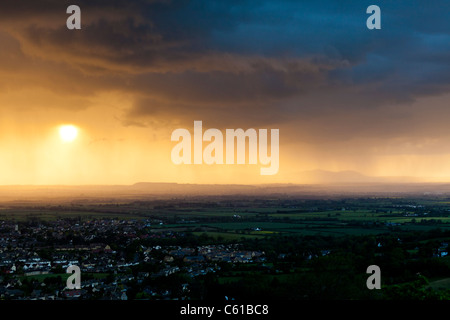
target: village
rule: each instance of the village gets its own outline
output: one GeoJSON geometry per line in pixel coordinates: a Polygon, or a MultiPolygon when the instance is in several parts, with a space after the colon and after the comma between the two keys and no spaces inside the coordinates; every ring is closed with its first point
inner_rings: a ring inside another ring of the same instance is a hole
{"type": "Polygon", "coordinates": [[[105,219],[80,221],[72,219],[59,219],[52,221],[39,221],[18,223],[13,221],[0,221],[0,299],[27,300],[97,299],[120,300],[127,300],[131,291],[134,298],[179,299],[188,297],[190,279],[218,271],[223,263],[232,264],[265,261],[264,252],[240,250],[238,244],[218,244],[191,246],[181,246],[175,244],[177,240],[183,240],[184,234],[165,229],[151,232],[152,224],[162,225],[162,221],[105,219]],[[81,271],[81,288],[69,290],[66,286],[66,269],[72,265],[79,266],[81,271]],[[167,278],[177,274],[176,280],[167,285],[167,278]],[[165,240],[175,245],[157,245],[165,240]]]}

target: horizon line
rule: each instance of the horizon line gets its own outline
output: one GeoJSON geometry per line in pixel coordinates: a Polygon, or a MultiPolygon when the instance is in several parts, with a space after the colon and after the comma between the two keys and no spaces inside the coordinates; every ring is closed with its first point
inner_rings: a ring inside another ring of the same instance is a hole
{"type": "Polygon", "coordinates": [[[228,186],[258,186],[281,185],[301,186],[318,185],[324,186],[333,185],[381,185],[386,184],[393,185],[410,184],[408,185],[429,184],[449,184],[450,180],[448,181],[377,181],[350,181],[328,182],[301,183],[291,182],[256,183],[203,183],[181,182],[169,182],[147,181],[141,181],[128,184],[127,183],[121,184],[117,183],[107,184],[0,184],[0,187],[87,187],[102,186],[106,187],[123,186],[134,186],[140,184],[164,184],[187,185],[205,185],[228,186]]]}

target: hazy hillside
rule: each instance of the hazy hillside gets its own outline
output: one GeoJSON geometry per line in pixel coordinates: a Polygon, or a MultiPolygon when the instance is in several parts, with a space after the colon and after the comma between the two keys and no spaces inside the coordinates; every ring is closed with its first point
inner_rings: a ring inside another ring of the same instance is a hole
{"type": "Polygon", "coordinates": [[[110,202],[122,199],[133,200],[144,199],[213,196],[257,196],[286,197],[303,196],[312,197],[335,196],[352,196],[356,195],[371,196],[392,196],[405,194],[422,195],[450,195],[450,184],[442,183],[418,183],[392,182],[388,179],[370,180],[366,176],[351,172],[329,173],[325,171],[314,176],[324,179],[327,178],[328,183],[305,184],[276,184],[254,185],[188,184],[142,182],[131,185],[104,185],[68,186],[0,186],[0,202],[6,203],[19,203],[69,200],[110,202]]]}
{"type": "Polygon", "coordinates": [[[305,171],[299,172],[296,178],[299,183],[312,184],[325,184],[348,183],[387,183],[385,182],[394,183],[410,183],[423,182],[423,179],[421,179],[410,177],[376,177],[364,175],[358,172],[354,171],[343,171],[335,172],[320,170],[313,170],[311,171],[305,171]]]}

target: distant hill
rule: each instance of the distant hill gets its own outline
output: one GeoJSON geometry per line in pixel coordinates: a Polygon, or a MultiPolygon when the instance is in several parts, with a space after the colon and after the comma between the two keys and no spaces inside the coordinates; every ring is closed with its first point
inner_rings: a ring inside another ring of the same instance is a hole
{"type": "Polygon", "coordinates": [[[394,183],[410,183],[423,182],[423,180],[421,179],[410,177],[377,177],[364,175],[358,172],[354,171],[342,171],[336,172],[320,170],[312,170],[310,171],[303,171],[298,173],[295,177],[298,183],[313,184],[325,184],[348,183],[387,183],[385,182],[394,183]]]}
{"type": "Polygon", "coordinates": [[[109,203],[124,200],[130,201],[139,200],[164,199],[213,196],[220,197],[269,197],[273,198],[294,197],[353,196],[357,195],[370,196],[389,196],[410,194],[415,195],[450,195],[450,183],[425,183],[406,177],[371,177],[352,171],[333,172],[316,170],[302,172],[295,176],[304,183],[293,184],[284,183],[254,185],[224,184],[188,184],[149,182],[141,182],[130,185],[80,185],[76,186],[62,185],[37,186],[31,185],[0,186],[0,203],[7,203],[17,205],[35,203],[76,201],[80,203],[98,202],[109,203]]]}

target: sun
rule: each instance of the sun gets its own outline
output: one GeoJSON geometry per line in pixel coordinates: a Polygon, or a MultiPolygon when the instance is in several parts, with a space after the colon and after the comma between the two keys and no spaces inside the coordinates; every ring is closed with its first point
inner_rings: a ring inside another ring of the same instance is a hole
{"type": "Polygon", "coordinates": [[[78,130],[76,126],[72,125],[61,125],[59,129],[59,133],[60,137],[63,142],[70,142],[74,141],[77,137],[78,133],[78,130]]]}

